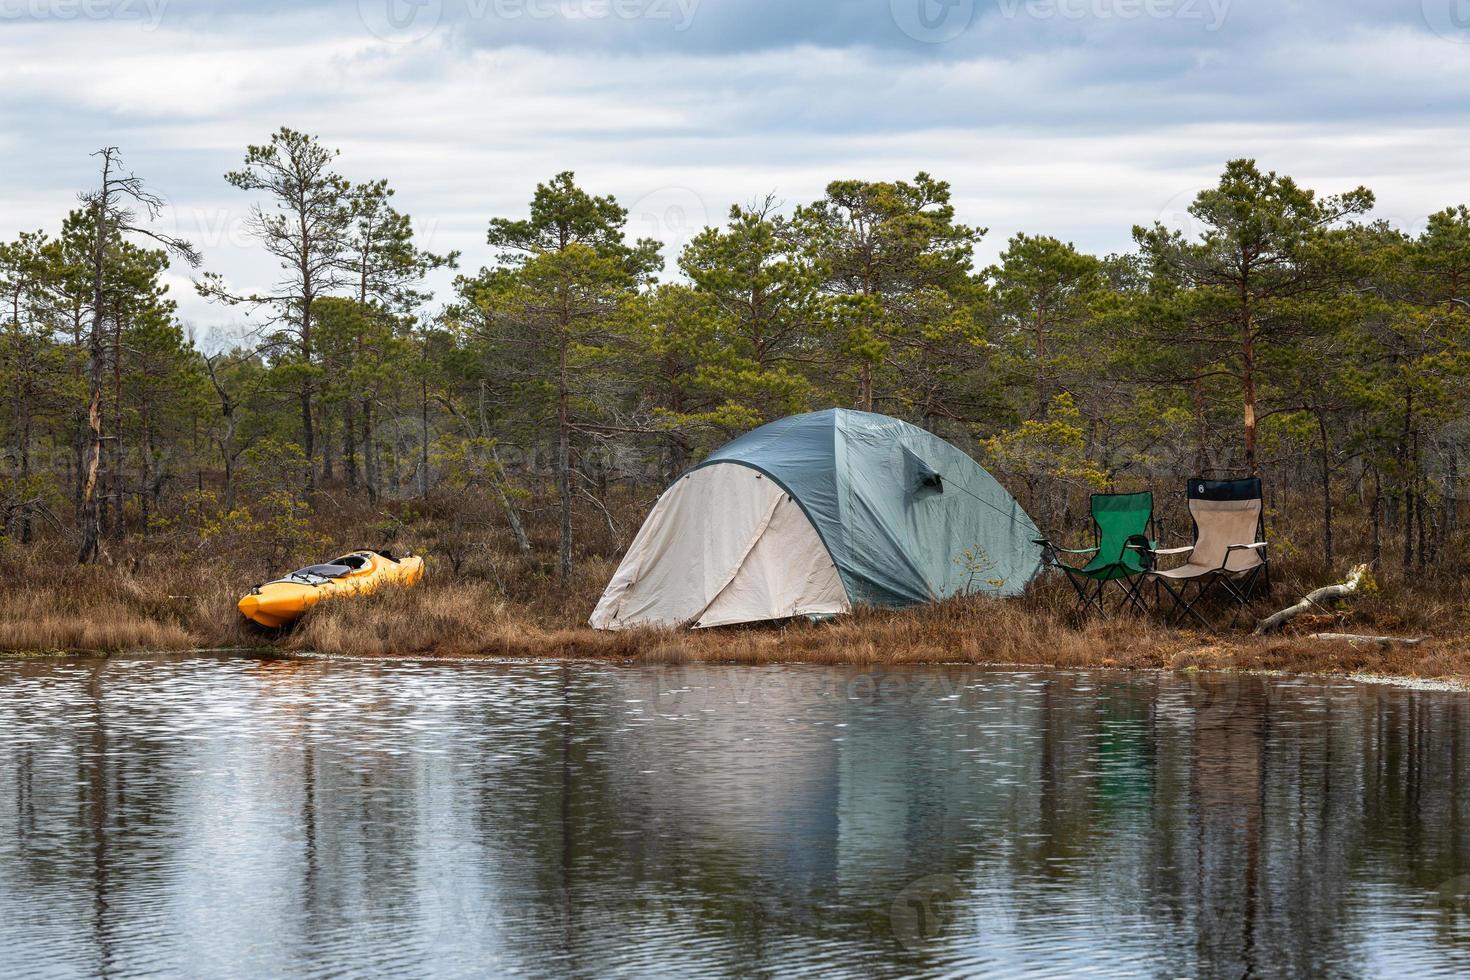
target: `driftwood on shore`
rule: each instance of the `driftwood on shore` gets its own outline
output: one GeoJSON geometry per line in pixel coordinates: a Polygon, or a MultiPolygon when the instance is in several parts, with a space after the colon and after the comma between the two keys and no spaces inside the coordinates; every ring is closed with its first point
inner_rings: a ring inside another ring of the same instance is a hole
{"type": "MultiPolygon", "coordinates": [[[[1349,596],[1358,590],[1366,577],[1368,565],[1357,565],[1344,582],[1313,591],[1296,604],[1280,611],[1260,622],[1254,632],[1259,635],[1278,631],[1288,622],[1307,612],[1313,607],[1332,600],[1349,596]]],[[[1314,633],[1307,638],[1316,641],[1376,645],[1386,650],[1394,646],[1416,646],[1424,642],[1424,638],[1414,638],[1333,633],[1314,633]]]]}
{"type": "Polygon", "coordinates": [[[1254,631],[1258,636],[1278,631],[1288,622],[1307,612],[1319,604],[1350,595],[1358,590],[1366,576],[1368,569],[1368,565],[1358,565],[1352,571],[1345,582],[1312,591],[1299,602],[1268,617],[1259,623],[1254,631]]]}
{"type": "Polygon", "coordinates": [[[1420,637],[1415,638],[1332,633],[1311,634],[1308,638],[1314,640],[1328,642],[1346,642],[1354,644],[1374,644],[1384,649],[1388,649],[1394,646],[1417,646],[1424,642],[1424,638],[1420,637]]]}

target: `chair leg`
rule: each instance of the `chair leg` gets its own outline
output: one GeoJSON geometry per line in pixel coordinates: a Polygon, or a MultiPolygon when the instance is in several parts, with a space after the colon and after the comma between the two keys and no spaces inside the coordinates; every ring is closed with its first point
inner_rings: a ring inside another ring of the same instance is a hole
{"type": "Polygon", "coordinates": [[[1229,597],[1234,600],[1231,612],[1230,624],[1232,628],[1237,625],[1241,612],[1249,610],[1250,604],[1246,594],[1234,583],[1229,580],[1228,576],[1221,576],[1221,585],[1229,597]]]}
{"type": "Polygon", "coordinates": [[[1080,582],[1067,565],[1057,565],[1064,573],[1069,583],[1077,594],[1078,598],[1074,608],[1074,613],[1080,617],[1085,616],[1086,612],[1090,605],[1088,592],[1084,585],[1087,580],[1080,582]]]}
{"type": "Polygon", "coordinates": [[[1195,607],[1204,597],[1208,590],[1208,583],[1196,581],[1197,590],[1193,599],[1187,599],[1188,581],[1182,584],[1177,591],[1163,579],[1157,579],[1173,599],[1174,607],[1167,621],[1172,625],[1179,625],[1190,615],[1208,630],[1213,631],[1214,627],[1195,607]]]}
{"type": "Polygon", "coordinates": [[[1156,611],[1162,607],[1162,598],[1160,591],[1170,597],[1171,601],[1169,608],[1163,611],[1163,618],[1166,625],[1173,626],[1178,622],[1180,611],[1183,607],[1182,600],[1176,590],[1161,578],[1155,576],[1154,580],[1155,590],[1155,605],[1156,611]]]}
{"type": "Polygon", "coordinates": [[[1252,603],[1258,598],[1269,598],[1270,592],[1270,584],[1269,563],[1264,563],[1252,570],[1247,577],[1245,591],[1246,596],[1252,603]]]}
{"type": "Polygon", "coordinates": [[[1231,625],[1237,624],[1241,611],[1249,613],[1263,566],[1257,566],[1238,581],[1232,581],[1227,574],[1220,576],[1222,586],[1238,605],[1232,610],[1231,625]]]}
{"type": "Polygon", "coordinates": [[[1094,611],[1103,618],[1107,618],[1104,590],[1106,582],[1077,576],[1066,566],[1062,567],[1079,598],[1073,610],[1080,620],[1094,611]]]}
{"type": "Polygon", "coordinates": [[[1141,595],[1142,581],[1141,576],[1121,578],[1119,584],[1124,593],[1124,600],[1119,607],[1120,612],[1126,606],[1130,606],[1144,616],[1148,615],[1149,611],[1146,602],[1141,595]]]}

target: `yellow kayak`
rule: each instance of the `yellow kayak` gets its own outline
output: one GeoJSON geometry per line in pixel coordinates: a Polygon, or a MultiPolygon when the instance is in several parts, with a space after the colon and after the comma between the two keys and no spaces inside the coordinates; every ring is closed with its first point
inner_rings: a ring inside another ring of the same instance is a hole
{"type": "Polygon", "coordinates": [[[263,626],[279,628],[297,620],[310,608],[324,599],[367,594],[386,584],[415,585],[424,574],[423,558],[410,556],[396,560],[386,554],[374,551],[358,551],[319,565],[313,565],[257,587],[239,601],[238,608],[244,616],[263,626]]]}

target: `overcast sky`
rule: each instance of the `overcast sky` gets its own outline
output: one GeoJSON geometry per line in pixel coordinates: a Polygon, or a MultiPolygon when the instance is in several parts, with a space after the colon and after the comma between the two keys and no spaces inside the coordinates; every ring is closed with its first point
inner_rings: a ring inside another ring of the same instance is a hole
{"type": "MultiPolygon", "coordinates": [[[[1366,184],[1378,194],[1378,215],[1414,231],[1430,211],[1470,199],[1470,0],[656,0],[0,0],[0,238],[37,227],[53,231],[94,175],[89,152],[109,143],[173,205],[165,221],[204,248],[206,266],[242,288],[268,285],[273,270],[243,234],[251,196],[227,186],[221,175],[281,124],[313,133],[341,150],[340,171],[353,180],[388,178],[433,250],[461,249],[471,269],[489,260],[483,232],[490,216],[522,214],[537,181],[569,168],[589,191],[614,194],[631,212],[632,232],[677,244],[730,208],[772,192],[789,205],[814,198],[832,178],[896,179],[925,170],[952,183],[962,220],[990,229],[978,259],[988,261],[1016,231],[1052,234],[1099,253],[1127,249],[1133,223],[1185,224],[1192,194],[1215,179],[1226,159],[1247,155],[1324,193],[1366,184]]],[[[197,300],[184,270],[173,274],[173,294],[204,337],[227,335],[238,315],[197,300]]]]}

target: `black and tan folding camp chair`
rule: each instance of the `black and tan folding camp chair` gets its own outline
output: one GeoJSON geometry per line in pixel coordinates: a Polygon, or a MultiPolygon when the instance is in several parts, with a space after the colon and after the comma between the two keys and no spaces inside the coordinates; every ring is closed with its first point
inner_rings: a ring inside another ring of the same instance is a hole
{"type": "Polygon", "coordinates": [[[1150,578],[1169,594],[1171,603],[1165,617],[1174,625],[1191,617],[1207,628],[1213,627],[1198,609],[1207,598],[1218,595],[1232,605],[1232,625],[1243,610],[1247,611],[1258,594],[1270,593],[1269,558],[1264,537],[1264,508],[1260,478],[1225,481],[1191,480],[1188,487],[1188,504],[1194,526],[1195,540],[1192,546],[1167,549],[1150,549],[1136,543],[1131,546],[1145,553],[1150,578]],[[1186,563],[1170,569],[1158,568],[1159,557],[1187,555],[1186,563]]]}

